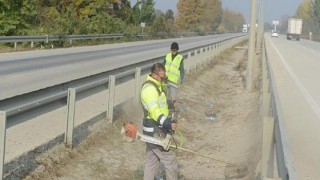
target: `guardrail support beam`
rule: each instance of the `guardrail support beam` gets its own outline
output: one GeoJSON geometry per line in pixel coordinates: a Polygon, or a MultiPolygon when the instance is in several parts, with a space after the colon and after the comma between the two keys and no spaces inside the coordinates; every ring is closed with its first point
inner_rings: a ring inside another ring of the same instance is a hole
{"type": "Polygon", "coordinates": [[[264,117],[263,120],[263,128],[262,155],[262,177],[271,177],[273,176],[274,160],[274,118],[272,117],[264,117]]]}
{"type": "Polygon", "coordinates": [[[193,59],[192,54],[192,53],[190,50],[187,54],[187,59],[188,59],[185,63],[184,61],[185,65],[186,73],[189,74],[190,73],[192,68],[192,64],[191,64],[193,59]]]}
{"type": "Polygon", "coordinates": [[[269,79],[263,79],[263,93],[268,93],[269,92],[269,88],[270,84],[269,79]]]}
{"type": "Polygon", "coordinates": [[[72,148],[73,132],[74,127],[75,111],[76,92],[76,89],[73,88],[69,88],[68,90],[67,105],[67,116],[66,125],[65,138],[64,140],[67,147],[72,148]]]}
{"type": "Polygon", "coordinates": [[[140,82],[141,72],[141,68],[137,67],[135,73],[135,98],[134,98],[136,102],[139,102],[140,92],[140,88],[141,90],[140,85],[141,87],[140,82]]]}
{"type": "Polygon", "coordinates": [[[271,105],[270,107],[271,101],[271,94],[269,93],[263,93],[263,113],[264,117],[266,117],[270,115],[271,115],[271,105]]]}
{"type": "Polygon", "coordinates": [[[3,178],[4,161],[5,157],[5,153],[6,131],[6,120],[7,122],[6,112],[4,111],[0,111],[0,179],[2,180],[3,178]]]}
{"type": "Polygon", "coordinates": [[[113,122],[113,114],[114,102],[115,86],[115,76],[109,76],[109,81],[108,90],[109,94],[108,101],[108,105],[107,120],[111,120],[109,121],[113,122]]]}

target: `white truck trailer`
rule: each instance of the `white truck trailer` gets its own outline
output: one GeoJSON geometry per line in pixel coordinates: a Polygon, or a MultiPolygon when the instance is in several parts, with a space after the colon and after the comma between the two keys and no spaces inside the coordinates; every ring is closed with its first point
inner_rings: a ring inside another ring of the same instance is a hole
{"type": "Polygon", "coordinates": [[[302,28],[303,20],[298,18],[289,18],[288,21],[287,38],[288,40],[295,39],[299,41],[301,37],[302,32],[302,28]]]}

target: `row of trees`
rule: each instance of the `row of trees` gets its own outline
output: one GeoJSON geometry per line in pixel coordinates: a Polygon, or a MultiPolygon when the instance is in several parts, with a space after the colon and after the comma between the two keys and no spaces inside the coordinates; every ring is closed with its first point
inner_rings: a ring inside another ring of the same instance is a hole
{"type": "Polygon", "coordinates": [[[220,24],[218,28],[218,31],[225,32],[241,32],[243,27],[243,24],[245,24],[245,20],[244,16],[240,13],[239,12],[237,13],[227,9],[225,9],[222,15],[222,19],[220,24]]]}
{"type": "Polygon", "coordinates": [[[140,32],[140,22],[146,23],[146,32],[150,33],[163,32],[170,33],[179,31],[191,31],[205,34],[209,32],[226,31],[231,32],[236,31],[245,23],[242,15],[228,10],[223,10],[221,4],[221,0],[213,0],[209,1],[203,0],[179,0],[177,7],[178,11],[176,16],[171,9],[164,13],[159,10],[155,10],[155,4],[154,0],[140,0],[131,7],[130,0],[0,0],[0,35],[10,36],[11,35],[41,35],[45,34],[56,35],[117,33],[122,32],[140,32]]]}
{"type": "Polygon", "coordinates": [[[195,31],[208,32],[215,31],[219,25],[221,21],[222,15],[221,1],[219,0],[206,1],[204,0],[180,0],[177,6],[178,10],[177,21],[177,26],[179,29],[183,29],[195,31]]]}
{"type": "MultiPolygon", "coordinates": [[[[139,21],[132,12],[136,11],[137,7],[131,8],[130,1],[124,0],[5,0],[0,2],[0,35],[15,35],[38,34],[77,34],[100,33],[122,32],[125,26],[125,23],[129,22],[133,23],[139,21]]],[[[147,6],[150,1],[153,7],[153,0],[149,0],[142,5],[147,6]]]]}

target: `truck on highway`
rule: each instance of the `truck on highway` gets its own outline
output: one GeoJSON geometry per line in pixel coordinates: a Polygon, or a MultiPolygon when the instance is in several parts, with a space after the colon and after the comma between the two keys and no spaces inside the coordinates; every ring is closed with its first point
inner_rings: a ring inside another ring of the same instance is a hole
{"type": "Polygon", "coordinates": [[[302,28],[303,20],[298,18],[289,18],[288,21],[287,38],[288,40],[295,39],[299,41],[301,37],[302,32],[302,28]]]}

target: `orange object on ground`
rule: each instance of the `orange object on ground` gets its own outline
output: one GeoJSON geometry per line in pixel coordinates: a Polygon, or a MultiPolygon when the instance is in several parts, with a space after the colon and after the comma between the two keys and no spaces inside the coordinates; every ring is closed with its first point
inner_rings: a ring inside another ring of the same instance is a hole
{"type": "Polygon", "coordinates": [[[125,136],[126,136],[133,139],[134,140],[136,140],[137,136],[137,128],[134,124],[130,123],[125,123],[124,126],[125,132],[125,136]]]}

